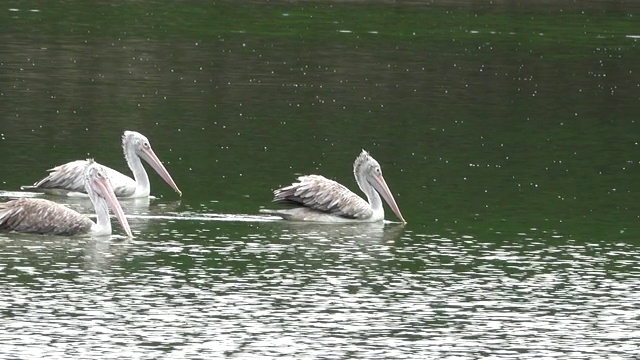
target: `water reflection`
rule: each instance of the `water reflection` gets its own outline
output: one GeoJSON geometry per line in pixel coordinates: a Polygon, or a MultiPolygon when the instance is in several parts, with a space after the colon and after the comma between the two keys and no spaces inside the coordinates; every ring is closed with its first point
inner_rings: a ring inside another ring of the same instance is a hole
{"type": "Polygon", "coordinates": [[[133,246],[130,239],[124,238],[121,240],[113,239],[110,241],[106,241],[102,239],[91,238],[87,243],[84,249],[84,268],[87,270],[93,270],[100,271],[111,274],[116,272],[122,271],[122,262],[133,246]]]}
{"type": "Polygon", "coordinates": [[[395,224],[363,224],[327,227],[316,224],[283,222],[202,222],[202,233],[194,232],[177,239],[173,234],[160,232],[126,242],[106,242],[95,239],[56,239],[41,237],[39,243],[21,235],[0,237],[3,260],[0,279],[0,300],[10,321],[0,325],[1,354],[8,355],[23,343],[43,338],[60,345],[47,354],[90,357],[114,355],[119,343],[125,342],[144,347],[144,355],[170,354],[177,357],[280,357],[293,354],[297,357],[442,357],[494,352],[497,347],[506,356],[540,357],[581,358],[574,350],[576,343],[594,354],[627,354],[639,348],[627,341],[637,335],[633,294],[638,291],[639,278],[631,269],[639,251],[633,244],[600,242],[580,243],[565,238],[554,243],[539,240],[545,235],[534,231],[498,241],[485,241],[470,235],[452,236],[418,234],[395,224]]]}
{"type": "MultiPolygon", "coordinates": [[[[404,231],[404,226],[400,224],[367,223],[342,225],[332,224],[328,226],[324,224],[279,221],[274,223],[265,224],[261,229],[271,247],[277,246],[280,250],[275,253],[273,247],[267,255],[267,259],[273,259],[278,265],[282,261],[294,261],[285,267],[291,271],[302,268],[312,269],[337,268],[343,266],[352,266],[354,261],[364,266],[379,266],[379,262],[392,256],[391,252],[394,245],[404,231]]],[[[270,260],[264,264],[271,264],[270,260]]]]}
{"type": "Polygon", "coordinates": [[[275,236],[281,240],[290,239],[298,239],[308,242],[328,242],[335,244],[342,242],[361,241],[368,241],[373,244],[380,242],[385,243],[394,240],[401,235],[404,228],[403,224],[390,224],[386,225],[382,222],[345,224],[321,224],[309,222],[280,221],[275,222],[271,228],[275,236]]]}
{"type": "Polygon", "coordinates": [[[10,233],[0,235],[0,243],[3,249],[5,275],[20,274],[26,284],[32,282],[37,283],[48,277],[47,273],[59,275],[70,280],[86,270],[108,270],[113,266],[117,266],[128,253],[129,243],[125,236],[78,237],[70,237],[10,233]]]}

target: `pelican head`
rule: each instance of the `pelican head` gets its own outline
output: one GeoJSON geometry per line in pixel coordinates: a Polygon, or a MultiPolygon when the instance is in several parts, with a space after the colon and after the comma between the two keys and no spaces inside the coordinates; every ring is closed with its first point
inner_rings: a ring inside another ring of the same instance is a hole
{"type": "Polygon", "coordinates": [[[97,235],[110,234],[111,230],[110,222],[108,218],[108,208],[111,208],[117,219],[129,237],[133,237],[130,227],[122,209],[117,199],[106,172],[104,168],[92,159],[87,159],[87,165],[84,172],[84,176],[85,188],[89,196],[92,200],[96,208],[96,212],[98,216],[98,223],[95,230],[97,235]],[[103,212],[106,219],[100,219],[103,212]],[[97,208],[104,208],[101,211],[97,208]]]}
{"type": "Polygon", "coordinates": [[[134,131],[125,131],[123,135],[122,140],[125,157],[127,157],[127,161],[132,161],[130,151],[132,150],[134,154],[146,161],[160,175],[162,179],[176,191],[180,196],[182,193],[177,186],[170,175],[152,149],[149,140],[143,135],[134,131]]]}
{"type": "MultiPolygon", "coordinates": [[[[360,154],[356,159],[354,163],[354,175],[360,188],[369,197],[369,201],[374,208],[376,195],[371,193],[370,189],[373,188],[387,203],[396,216],[404,223],[406,223],[392,194],[383,176],[380,164],[363,149],[360,154]]],[[[376,201],[379,202],[379,196],[376,201]]]]}

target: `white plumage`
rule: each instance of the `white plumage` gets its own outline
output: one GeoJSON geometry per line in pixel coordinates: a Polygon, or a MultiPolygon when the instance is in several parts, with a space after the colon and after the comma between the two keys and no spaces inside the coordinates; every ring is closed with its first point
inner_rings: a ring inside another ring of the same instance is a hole
{"type": "MultiPolygon", "coordinates": [[[[117,197],[128,198],[148,197],[150,193],[150,185],[148,176],[141,162],[141,158],[151,165],[162,178],[168,184],[181,195],[181,192],[161,162],[155,154],[147,138],[138,132],[130,131],[125,131],[122,138],[123,150],[126,161],[133,173],[134,179],[104,165],[117,197]]],[[[30,186],[21,186],[22,190],[39,191],[54,195],[78,195],[86,193],[82,174],[86,166],[87,160],[77,160],[48,169],[49,175],[30,186]]]]}

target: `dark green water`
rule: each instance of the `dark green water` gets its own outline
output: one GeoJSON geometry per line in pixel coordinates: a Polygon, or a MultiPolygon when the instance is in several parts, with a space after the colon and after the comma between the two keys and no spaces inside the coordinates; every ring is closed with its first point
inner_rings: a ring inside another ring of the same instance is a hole
{"type": "MultiPolygon", "coordinates": [[[[136,236],[134,240],[58,238],[10,234],[0,235],[0,358],[470,358],[632,358],[638,351],[639,238],[640,128],[640,3],[607,1],[538,3],[534,2],[316,2],[64,3],[8,1],[0,11],[0,185],[2,200],[24,194],[11,193],[43,176],[49,167],[88,156],[128,174],[119,143],[123,129],[144,132],[185,195],[180,199],[156,174],[151,174],[153,201],[123,202],[136,236]],[[289,223],[257,217],[259,208],[270,206],[271,190],[294,180],[298,174],[320,173],[356,190],[351,165],[363,147],[379,161],[408,225],[333,226],[289,223]]],[[[91,207],[81,200],[57,199],[83,211],[91,207]]]]}

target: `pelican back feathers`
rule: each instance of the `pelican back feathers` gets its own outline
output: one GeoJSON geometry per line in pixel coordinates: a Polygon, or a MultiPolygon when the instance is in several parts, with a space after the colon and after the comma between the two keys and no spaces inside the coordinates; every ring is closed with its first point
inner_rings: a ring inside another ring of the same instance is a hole
{"type": "Polygon", "coordinates": [[[348,218],[357,219],[362,219],[370,217],[372,213],[371,207],[365,200],[352,192],[344,186],[334,181],[319,175],[307,175],[299,177],[297,182],[291,185],[274,191],[274,202],[278,202],[307,207],[314,210],[348,218]]]}

